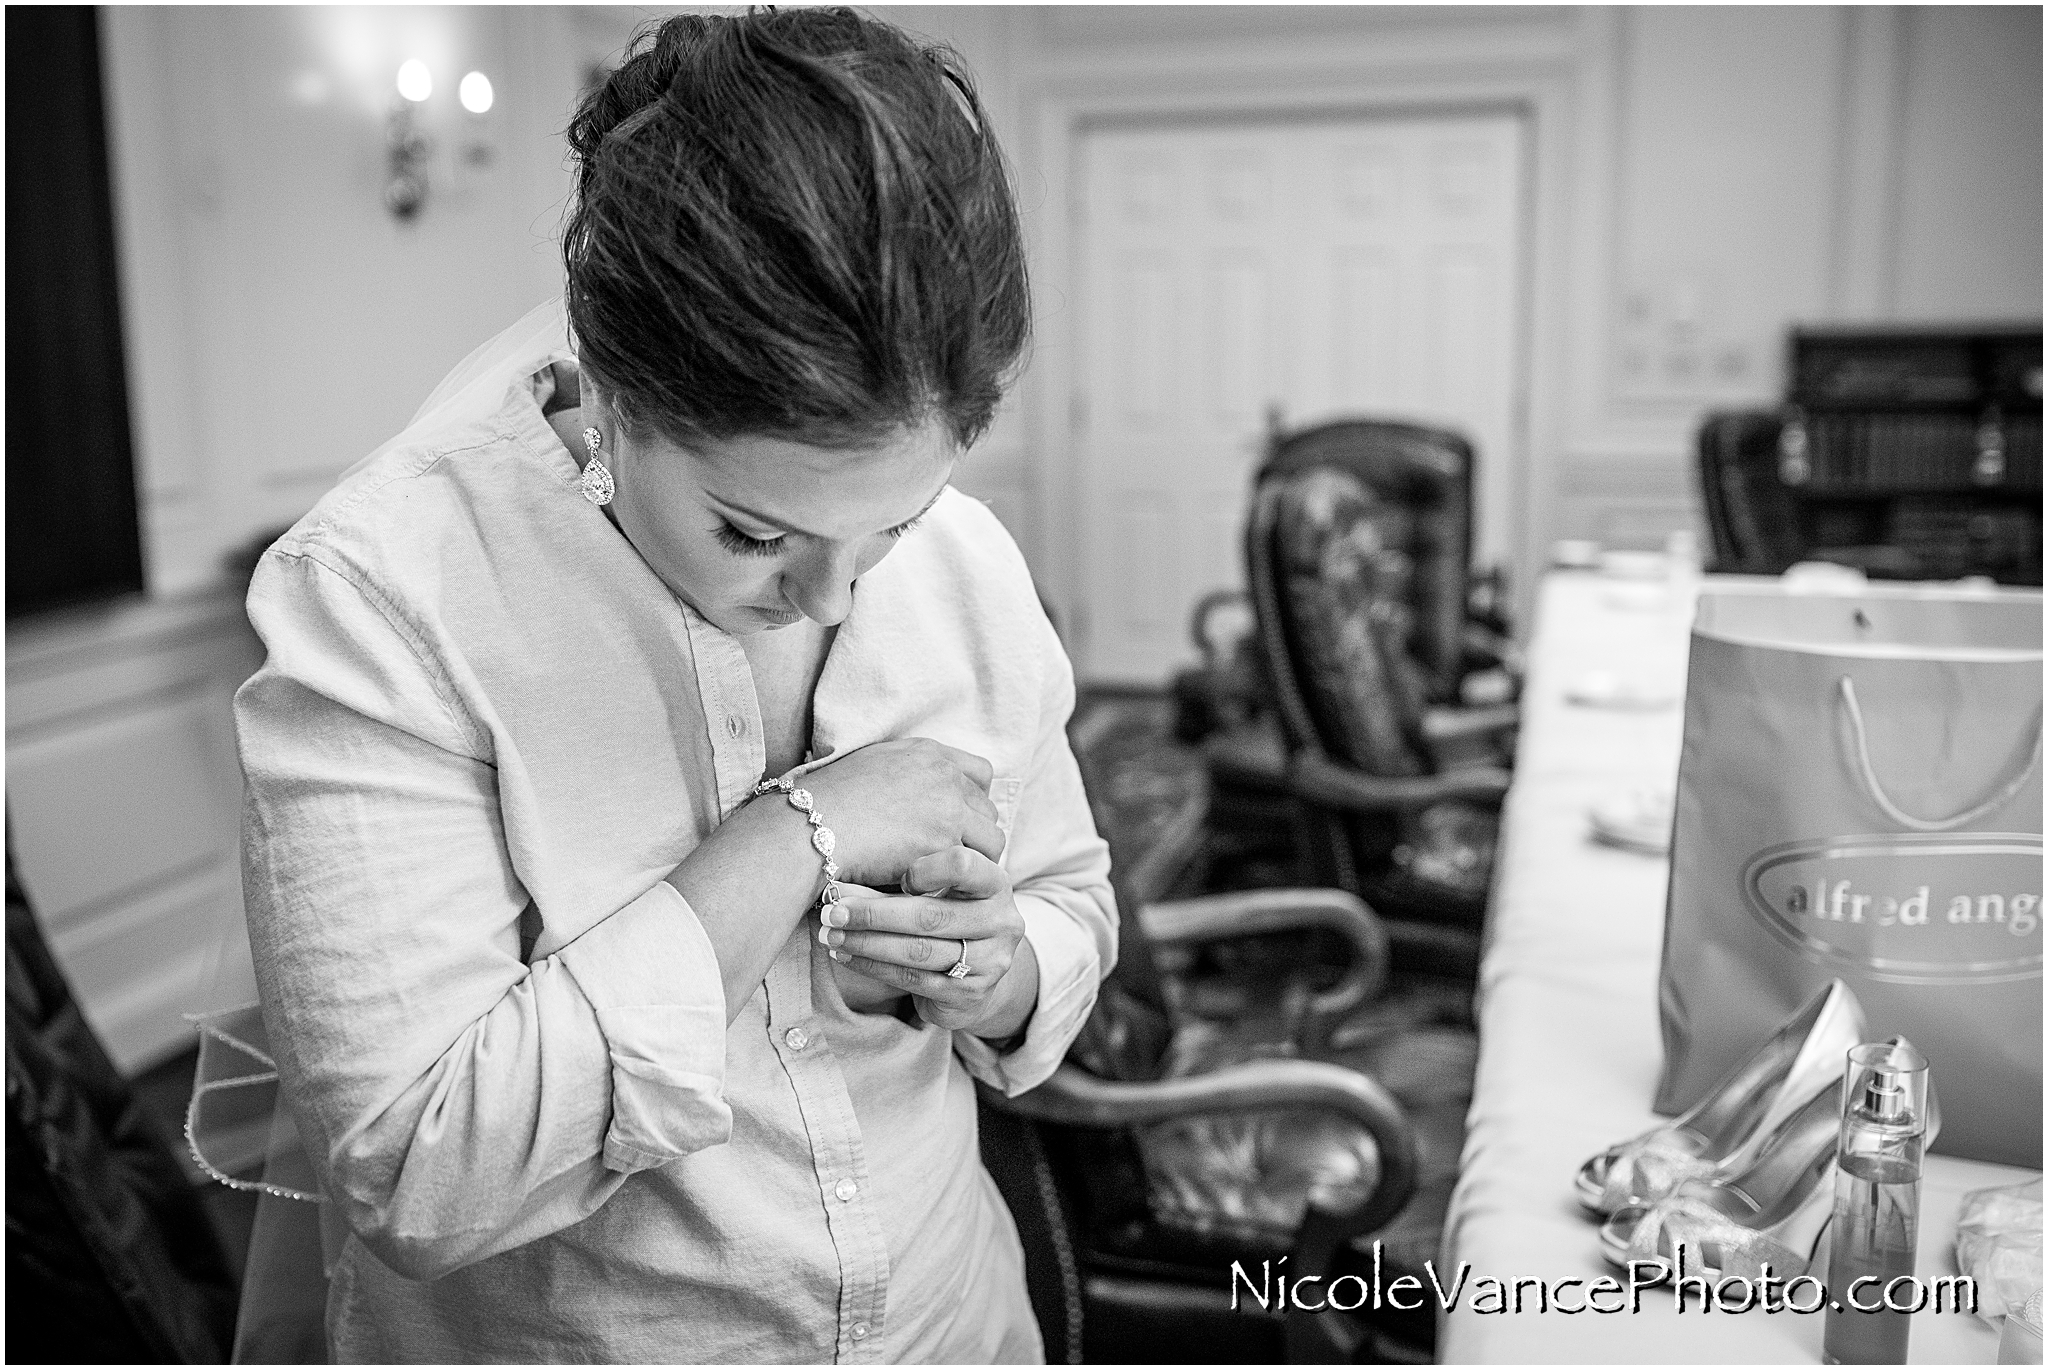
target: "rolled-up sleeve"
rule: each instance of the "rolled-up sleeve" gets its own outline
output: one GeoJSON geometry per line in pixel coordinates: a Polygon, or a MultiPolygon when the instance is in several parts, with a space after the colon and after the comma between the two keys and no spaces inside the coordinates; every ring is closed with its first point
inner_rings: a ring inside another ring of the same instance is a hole
{"type": "Polygon", "coordinates": [[[1011,875],[1016,904],[1039,967],[1038,1000],[1021,1043],[1005,1053],[966,1032],[955,1032],[955,1051],[971,1075],[1010,1097],[1041,1084],[1057,1067],[1094,1006],[1100,983],[1114,966],[1117,952],[1117,912],[1110,884],[1108,848],[1097,833],[1065,728],[1076,701],[1071,667],[1050,625],[1038,616],[1045,683],[1033,756],[1019,793],[1003,863],[1011,875]]]}
{"type": "Polygon", "coordinates": [[[664,881],[558,953],[591,1003],[608,1052],[611,1072],[611,1115],[602,1158],[609,1169],[627,1173],[664,1164],[681,1155],[728,1140],[732,1116],[723,1099],[726,1007],[715,950],[687,900],[664,881]]]}
{"type": "Polygon", "coordinates": [[[236,697],[237,730],[245,774],[244,887],[258,982],[286,1097],[331,1200],[368,1247],[400,1274],[427,1280],[587,1217],[633,1173],[727,1140],[733,1123],[723,1095],[725,1005],[716,956],[690,905],[667,883],[621,893],[580,937],[529,965],[522,955],[521,925],[529,900],[509,854],[489,732],[463,707],[416,628],[347,565],[275,548],[259,567],[249,606],[270,658],[236,697]]]}

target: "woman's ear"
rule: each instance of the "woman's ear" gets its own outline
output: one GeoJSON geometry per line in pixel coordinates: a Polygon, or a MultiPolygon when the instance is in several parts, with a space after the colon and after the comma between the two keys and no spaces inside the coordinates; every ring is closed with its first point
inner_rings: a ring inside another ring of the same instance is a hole
{"type": "MultiPolygon", "coordinates": [[[[577,382],[581,409],[580,424],[598,428],[603,436],[603,444],[609,460],[613,460],[621,446],[631,438],[631,433],[623,418],[619,415],[596,379],[580,373],[577,382]]],[[[558,369],[565,364],[559,362],[554,364],[558,369]]],[[[568,366],[577,369],[573,361],[568,366]]]]}

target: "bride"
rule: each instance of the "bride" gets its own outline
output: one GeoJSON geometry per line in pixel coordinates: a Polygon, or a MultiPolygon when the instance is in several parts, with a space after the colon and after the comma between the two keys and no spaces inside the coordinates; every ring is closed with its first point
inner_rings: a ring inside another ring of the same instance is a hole
{"type": "Polygon", "coordinates": [[[846,10],[669,18],[584,102],[569,131],[579,181],[564,244],[568,290],[463,363],[404,433],[359,465],[262,558],[248,602],[269,659],[236,699],[247,791],[244,879],[263,1015],[286,1102],[340,1236],[325,1310],[331,1352],[343,1360],[986,1362],[1042,1359],[1014,1228],[977,1155],[973,1080],[1016,1094],[1055,1069],[1116,953],[1106,862],[1064,736],[1073,678],[1015,546],[991,514],[948,483],[990,418],[1029,333],[1023,254],[1002,158],[957,58],[846,10]]]}

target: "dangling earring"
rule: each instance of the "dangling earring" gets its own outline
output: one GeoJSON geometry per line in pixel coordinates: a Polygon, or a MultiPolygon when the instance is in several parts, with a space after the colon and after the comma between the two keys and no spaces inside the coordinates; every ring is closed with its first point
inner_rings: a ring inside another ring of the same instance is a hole
{"type": "Polygon", "coordinates": [[[615,483],[611,474],[598,455],[602,439],[600,431],[594,427],[586,427],[582,432],[589,456],[581,476],[580,487],[584,497],[596,506],[604,506],[612,500],[615,492],[615,483]]]}

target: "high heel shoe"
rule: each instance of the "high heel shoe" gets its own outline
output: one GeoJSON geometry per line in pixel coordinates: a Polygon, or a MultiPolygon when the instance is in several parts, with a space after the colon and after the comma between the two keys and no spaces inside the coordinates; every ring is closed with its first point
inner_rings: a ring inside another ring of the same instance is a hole
{"type": "MultiPolygon", "coordinates": [[[[1624,1207],[1605,1221],[1599,1233],[1603,1254],[1611,1264],[1624,1268],[1636,1261],[1658,1261],[1676,1276],[1704,1275],[1710,1282],[1729,1275],[1759,1278],[1766,1263],[1774,1276],[1790,1280],[1807,1273],[1832,1212],[1841,1102],[1838,1089],[1824,1089],[1764,1138],[1751,1165],[1722,1182],[1687,1181],[1654,1205],[1624,1207]],[[1678,1259],[1681,1244],[1684,1248],[1683,1270],[1678,1259]]],[[[1927,1130],[1930,1144],[1939,1131],[1938,1107],[1930,1091],[1927,1130]]]]}
{"type": "Polygon", "coordinates": [[[1687,1181],[1653,1205],[1624,1207],[1605,1221],[1599,1233],[1603,1254],[1611,1264],[1625,1268],[1633,1261],[1658,1261],[1676,1276],[1705,1275],[1711,1282],[1729,1274],[1757,1278],[1767,1263],[1775,1276],[1788,1279],[1804,1274],[1832,1210],[1834,1165],[1840,1108],[1836,1090],[1824,1090],[1767,1136],[1753,1164],[1721,1183],[1687,1181]]]}
{"type": "Polygon", "coordinates": [[[1626,1207],[1647,1207],[1683,1183],[1733,1174],[1749,1165],[1764,1137],[1800,1111],[1816,1094],[1828,1093],[1844,1072],[1846,1051],[1864,1038],[1865,1022],[1862,1008],[1847,984],[1835,979],[1685,1114],[1588,1158],[1575,1175],[1574,1188],[1581,1205],[1602,1217],[1626,1207]]]}

